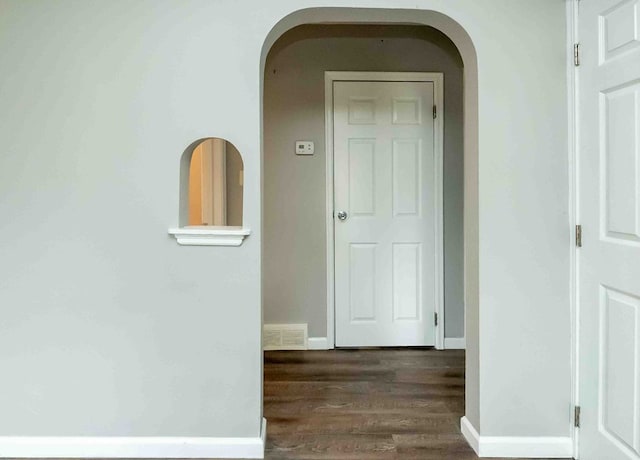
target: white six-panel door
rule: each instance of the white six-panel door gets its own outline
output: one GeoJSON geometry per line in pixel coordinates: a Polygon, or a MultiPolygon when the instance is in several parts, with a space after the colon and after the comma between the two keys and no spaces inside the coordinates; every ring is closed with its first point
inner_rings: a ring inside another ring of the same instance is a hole
{"type": "Polygon", "coordinates": [[[579,459],[584,460],[640,460],[640,31],[640,0],[586,0],[580,2],[581,64],[579,70],[580,97],[579,202],[579,221],[583,227],[583,247],[578,251],[579,263],[579,399],[582,410],[579,443],[579,459]]]}
{"type": "Polygon", "coordinates": [[[437,164],[434,148],[434,82],[338,81],[334,83],[333,127],[334,139],[335,269],[335,302],[336,346],[426,346],[435,344],[434,314],[439,293],[436,283],[439,259],[437,239],[441,196],[436,172],[437,164]]]}

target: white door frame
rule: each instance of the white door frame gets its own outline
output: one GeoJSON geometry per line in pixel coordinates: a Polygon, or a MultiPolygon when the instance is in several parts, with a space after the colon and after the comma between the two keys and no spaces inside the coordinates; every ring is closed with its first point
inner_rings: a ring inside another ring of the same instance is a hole
{"type": "Polygon", "coordinates": [[[335,348],[335,308],[334,197],[334,160],[333,125],[333,82],[338,81],[378,81],[401,82],[431,82],[434,86],[434,102],[438,116],[434,119],[434,150],[436,191],[435,196],[435,220],[436,224],[435,239],[435,283],[436,303],[435,310],[439,319],[435,329],[436,349],[444,349],[445,314],[444,309],[444,259],[443,224],[443,135],[444,121],[443,88],[444,78],[442,73],[428,72],[367,72],[345,71],[325,71],[325,129],[326,163],[326,220],[327,250],[326,254],[327,266],[327,344],[330,349],[335,348]]]}
{"type": "Polygon", "coordinates": [[[571,408],[568,419],[573,448],[573,457],[578,460],[579,450],[579,429],[575,425],[575,408],[579,406],[579,320],[580,308],[578,279],[579,271],[579,253],[577,245],[575,228],[579,221],[579,183],[578,179],[579,167],[579,92],[579,68],[574,61],[575,44],[579,44],[579,0],[568,0],[566,4],[567,24],[567,49],[572,51],[567,64],[567,99],[568,121],[568,154],[569,226],[570,262],[569,267],[570,301],[571,367],[571,408]]]}

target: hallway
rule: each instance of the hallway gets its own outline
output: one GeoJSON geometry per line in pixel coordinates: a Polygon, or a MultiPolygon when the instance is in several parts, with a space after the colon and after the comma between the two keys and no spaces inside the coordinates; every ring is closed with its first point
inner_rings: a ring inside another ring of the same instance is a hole
{"type": "Polygon", "coordinates": [[[469,460],[477,458],[460,433],[459,424],[464,411],[464,351],[415,349],[380,349],[315,351],[265,352],[264,414],[268,421],[266,458],[271,460],[290,459],[375,459],[469,460]]]}

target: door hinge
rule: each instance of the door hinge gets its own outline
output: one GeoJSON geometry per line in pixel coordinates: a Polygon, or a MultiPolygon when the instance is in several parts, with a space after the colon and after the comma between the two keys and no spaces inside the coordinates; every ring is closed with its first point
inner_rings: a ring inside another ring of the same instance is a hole
{"type": "Polygon", "coordinates": [[[436,313],[438,312],[434,313],[434,322],[435,326],[438,326],[438,313],[436,313]]]}
{"type": "Polygon", "coordinates": [[[577,428],[581,427],[580,426],[581,408],[580,406],[576,406],[574,409],[574,426],[577,428]]]}
{"type": "Polygon", "coordinates": [[[580,66],[580,45],[579,43],[575,43],[574,46],[574,65],[576,66],[580,66]]]}
{"type": "Polygon", "coordinates": [[[436,119],[437,117],[437,106],[435,105],[433,105],[433,119],[436,119]]]}
{"type": "Polygon", "coordinates": [[[582,226],[580,225],[576,225],[575,228],[575,235],[576,247],[582,247],[582,226]]]}

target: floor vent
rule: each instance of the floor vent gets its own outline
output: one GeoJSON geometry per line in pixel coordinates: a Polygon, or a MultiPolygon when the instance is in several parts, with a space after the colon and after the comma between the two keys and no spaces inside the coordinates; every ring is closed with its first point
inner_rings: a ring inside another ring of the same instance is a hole
{"type": "Polygon", "coordinates": [[[307,350],[308,329],[307,324],[264,324],[263,341],[263,346],[264,350],[307,350]]]}

